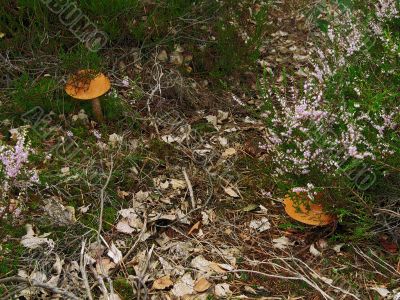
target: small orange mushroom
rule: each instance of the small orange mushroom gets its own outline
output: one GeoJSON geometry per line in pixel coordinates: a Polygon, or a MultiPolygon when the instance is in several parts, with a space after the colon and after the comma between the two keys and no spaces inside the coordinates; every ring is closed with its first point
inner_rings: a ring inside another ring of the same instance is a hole
{"type": "MultiPolygon", "coordinates": [[[[306,198],[295,202],[300,202],[296,204],[290,196],[286,196],[284,200],[285,210],[289,216],[297,221],[310,225],[318,226],[322,226],[327,225],[331,223],[335,220],[334,216],[327,214],[323,211],[323,205],[319,204],[312,203],[310,199],[306,198]]],[[[298,197],[305,197],[307,196],[299,195],[298,193],[298,197]]]]}
{"type": "Polygon", "coordinates": [[[66,93],[75,99],[80,100],[90,100],[92,104],[92,109],[95,117],[98,122],[102,122],[104,118],[102,113],[100,99],[98,98],[108,92],[111,86],[109,79],[105,75],[101,73],[96,72],[92,70],[80,70],[75,74],[70,77],[66,84],[65,89],[66,93]]]}

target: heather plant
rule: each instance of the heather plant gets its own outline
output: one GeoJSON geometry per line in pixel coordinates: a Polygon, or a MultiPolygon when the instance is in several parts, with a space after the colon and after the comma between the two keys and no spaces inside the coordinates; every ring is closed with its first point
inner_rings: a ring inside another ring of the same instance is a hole
{"type": "Polygon", "coordinates": [[[37,171],[29,167],[29,156],[33,151],[30,146],[30,143],[26,141],[26,127],[12,132],[16,141],[14,145],[7,145],[0,143],[0,176],[1,180],[0,191],[1,195],[0,206],[0,217],[11,211],[10,204],[12,200],[15,205],[15,199],[21,198],[26,189],[34,184],[39,182],[37,171]]]}
{"type": "MultiPolygon", "coordinates": [[[[307,192],[312,197],[319,191],[331,192],[336,191],[340,192],[347,188],[357,188],[363,192],[374,185],[377,176],[389,172],[386,168],[394,158],[399,157],[399,147],[398,128],[400,108],[396,103],[398,99],[399,67],[399,14],[396,1],[380,0],[373,3],[369,2],[356,8],[342,8],[332,16],[314,53],[313,70],[302,86],[293,85],[280,90],[263,90],[266,101],[266,119],[268,131],[268,143],[262,146],[268,151],[274,166],[274,175],[284,191],[307,192]]],[[[333,208],[338,206],[338,202],[333,201],[326,206],[333,208]]]]}

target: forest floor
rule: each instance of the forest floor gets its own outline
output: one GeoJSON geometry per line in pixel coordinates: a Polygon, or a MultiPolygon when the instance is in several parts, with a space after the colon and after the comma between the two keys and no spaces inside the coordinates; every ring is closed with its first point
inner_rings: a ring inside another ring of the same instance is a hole
{"type": "MultiPolygon", "coordinates": [[[[400,265],[397,247],[383,234],[379,240],[366,240],[362,234],[347,239],[348,230],[339,223],[323,227],[309,227],[290,219],[285,213],[281,195],[277,194],[267,157],[262,147],[266,139],[266,130],[263,120],[263,99],[258,94],[259,82],[265,67],[276,76],[276,87],[288,81],[302,81],[308,69],[308,55],[318,34],[306,17],[311,5],[307,1],[272,6],[256,66],[232,74],[222,79],[206,78],[195,69],[196,55],[191,55],[191,44],[182,44],[176,52],[157,46],[146,59],[141,56],[142,49],[113,49],[104,55],[110,68],[105,72],[111,79],[114,94],[124,101],[124,118],[107,120],[102,125],[93,122],[88,111],[77,110],[63,115],[49,114],[32,121],[33,113],[23,118],[32,130],[30,137],[41,172],[48,186],[29,193],[19,216],[0,221],[0,299],[10,299],[18,294],[21,299],[69,299],[73,293],[77,298],[126,299],[211,299],[222,298],[245,299],[382,299],[399,293],[400,265]],[[26,280],[21,282],[4,279],[17,275],[26,280]],[[42,282],[44,286],[32,288],[28,282],[42,282]],[[68,138],[74,142],[68,145],[63,142],[68,138]]],[[[46,57],[37,71],[37,78],[55,73],[58,58],[46,57]]],[[[38,57],[9,60],[15,71],[36,63],[38,57]]],[[[2,118],[2,139],[19,122],[8,124],[9,114],[2,118]]],[[[1,96],[2,106],[7,108],[9,90],[5,89],[1,96]]],[[[253,24],[250,18],[240,25],[249,27],[253,24]]]]}

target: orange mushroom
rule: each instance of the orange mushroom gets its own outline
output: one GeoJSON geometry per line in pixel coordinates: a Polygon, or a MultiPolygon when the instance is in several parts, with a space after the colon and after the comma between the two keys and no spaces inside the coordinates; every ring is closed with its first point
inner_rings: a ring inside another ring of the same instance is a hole
{"type": "Polygon", "coordinates": [[[66,93],[75,99],[80,100],[87,100],[91,101],[92,105],[92,109],[95,117],[98,122],[103,122],[103,116],[101,108],[101,103],[99,97],[105,94],[110,89],[111,85],[109,80],[104,74],[96,72],[92,70],[81,70],[70,77],[66,84],[65,89],[66,93]]]}
{"type": "MultiPolygon", "coordinates": [[[[290,196],[286,196],[284,200],[285,210],[289,216],[297,221],[310,225],[318,226],[322,226],[327,225],[331,223],[335,220],[334,216],[324,213],[322,205],[318,204],[312,203],[310,199],[306,198],[299,201],[294,202],[290,196]]],[[[299,195],[298,193],[298,197],[305,197],[307,196],[299,195]]]]}

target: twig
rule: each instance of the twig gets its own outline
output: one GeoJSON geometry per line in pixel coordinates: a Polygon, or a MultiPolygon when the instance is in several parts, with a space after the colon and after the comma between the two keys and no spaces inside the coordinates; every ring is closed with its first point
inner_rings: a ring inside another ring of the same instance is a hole
{"type": "Polygon", "coordinates": [[[193,189],[192,185],[188,176],[185,168],[183,168],[183,173],[186,183],[188,187],[190,197],[192,206],[193,210],[194,209],[196,208],[196,204],[195,202],[193,189]]]}
{"type": "Polygon", "coordinates": [[[100,285],[100,289],[105,299],[109,299],[109,296],[108,291],[106,287],[102,276],[99,274],[97,272],[92,265],[89,265],[90,268],[93,274],[93,275],[96,279],[98,281],[97,284],[92,287],[93,288],[98,285],[100,285]]]}
{"type": "Polygon", "coordinates": [[[45,289],[50,291],[54,293],[55,294],[59,294],[67,298],[68,299],[76,300],[80,300],[80,298],[69,292],[54,286],[51,286],[45,283],[40,282],[23,278],[22,277],[12,276],[13,277],[9,277],[0,279],[0,284],[10,282],[16,282],[25,283],[31,286],[32,287],[36,287],[45,289]]]}
{"type": "Polygon", "coordinates": [[[378,208],[377,210],[390,215],[394,216],[399,218],[400,217],[400,213],[396,212],[395,211],[383,208],[378,208]]]}
{"type": "Polygon", "coordinates": [[[80,255],[80,269],[82,276],[82,277],[89,300],[93,300],[93,298],[91,292],[90,287],[87,276],[86,267],[86,258],[84,254],[86,241],[84,240],[83,239],[80,255]]]}
{"type": "Polygon", "coordinates": [[[326,299],[330,300],[334,300],[334,298],[333,298],[326,293],[315,283],[304,276],[300,274],[298,275],[300,276],[284,276],[272,274],[270,274],[258,271],[242,269],[236,269],[238,270],[232,270],[227,272],[230,273],[241,273],[243,272],[252,273],[265,276],[268,277],[281,279],[292,280],[299,280],[304,282],[309,285],[315,289],[326,299]]]}
{"type": "Polygon", "coordinates": [[[113,169],[113,160],[111,160],[110,170],[107,178],[106,182],[102,188],[100,192],[100,208],[99,225],[97,235],[97,241],[100,245],[100,237],[102,229],[103,217],[104,205],[105,191],[110,181],[112,175],[113,169]]]}
{"type": "MultiPolygon", "coordinates": [[[[143,267],[143,269],[138,271],[139,274],[135,274],[137,275],[137,279],[142,283],[144,282],[143,278],[147,270],[150,260],[152,256],[153,250],[154,252],[154,245],[155,247],[154,243],[148,253],[146,261],[143,267]]],[[[137,300],[140,300],[141,291],[141,287],[142,285],[145,289],[145,294],[147,299],[147,293],[146,286],[142,284],[137,287],[137,300]]]]}

